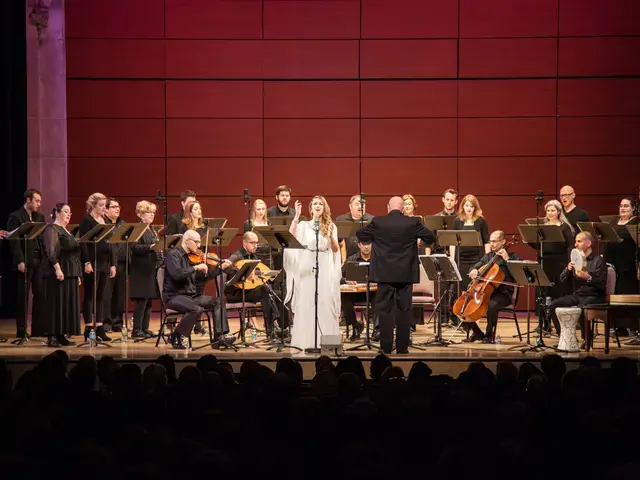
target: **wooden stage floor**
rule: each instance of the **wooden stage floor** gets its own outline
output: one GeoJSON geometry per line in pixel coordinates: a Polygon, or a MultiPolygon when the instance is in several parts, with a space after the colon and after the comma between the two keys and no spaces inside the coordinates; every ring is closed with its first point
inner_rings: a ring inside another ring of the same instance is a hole
{"type": "MultiPolygon", "coordinates": [[[[515,335],[516,331],[514,321],[502,319],[498,326],[498,333],[502,339],[502,344],[491,345],[476,343],[461,343],[465,336],[463,332],[448,328],[443,328],[443,338],[456,342],[445,347],[422,347],[410,348],[408,354],[391,356],[395,364],[401,366],[407,373],[414,361],[427,361],[434,373],[456,375],[465,369],[470,362],[482,361],[491,368],[500,360],[509,360],[519,363],[526,361],[538,362],[545,353],[554,353],[551,349],[521,353],[527,347],[525,334],[521,343],[515,335]]],[[[215,350],[208,347],[192,351],[175,350],[161,342],[158,348],[155,347],[155,339],[135,344],[131,338],[127,343],[114,343],[112,347],[86,348],[64,347],[72,362],[87,354],[97,358],[108,355],[121,362],[133,362],[143,365],[151,362],[162,354],[170,354],[181,365],[193,364],[200,357],[207,354],[213,354],[237,367],[246,359],[252,359],[274,367],[276,361],[283,356],[289,356],[302,362],[306,377],[312,378],[315,356],[287,349],[280,353],[266,349],[268,345],[262,344],[255,348],[242,348],[235,352],[231,350],[215,350]]],[[[14,366],[21,365],[22,369],[29,368],[53,350],[42,343],[43,339],[32,338],[25,345],[19,346],[10,343],[15,333],[15,322],[10,319],[0,320],[0,337],[8,338],[9,342],[0,344],[0,356],[14,366]]],[[[640,361],[640,347],[624,345],[630,340],[626,337],[621,339],[622,347],[618,348],[613,337],[611,341],[611,351],[607,356],[604,352],[604,335],[598,335],[595,342],[595,350],[571,354],[561,354],[570,363],[576,363],[587,355],[592,355],[606,361],[622,355],[640,361]]],[[[413,337],[414,345],[433,339],[433,324],[418,325],[413,337]]],[[[356,355],[367,364],[378,352],[377,346],[371,350],[364,349],[352,352],[345,351],[343,356],[356,355]]],[[[207,343],[208,336],[193,335],[193,348],[207,343]]],[[[518,316],[522,333],[526,332],[526,313],[518,316]]],[[[544,344],[552,346],[557,344],[558,337],[544,337],[544,344]]],[[[159,324],[159,316],[153,315],[151,324],[152,330],[157,331],[159,324]]],[[[231,328],[234,333],[239,327],[238,318],[230,318],[231,328]]],[[[531,315],[532,331],[537,325],[537,318],[531,315]]],[[[362,342],[344,344],[345,350],[362,342]]],[[[535,344],[536,336],[532,333],[530,337],[531,344],[535,344]]],[[[73,337],[74,342],[80,343],[83,337],[73,337]]],[[[109,334],[114,339],[119,338],[120,334],[109,334]]],[[[480,325],[484,330],[484,320],[480,320],[480,325]]],[[[265,339],[260,334],[258,340],[265,339]]],[[[259,317],[258,325],[263,321],[259,317]]]]}

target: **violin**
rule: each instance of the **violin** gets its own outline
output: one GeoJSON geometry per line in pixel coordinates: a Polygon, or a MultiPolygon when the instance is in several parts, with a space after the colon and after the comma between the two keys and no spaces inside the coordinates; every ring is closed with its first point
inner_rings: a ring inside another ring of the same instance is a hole
{"type": "MultiPolygon", "coordinates": [[[[496,253],[489,263],[481,267],[476,277],[469,285],[466,291],[461,294],[454,304],[452,310],[454,314],[467,322],[474,322],[486,315],[491,295],[501,284],[518,286],[515,284],[504,281],[505,275],[497,263],[499,259],[503,258],[496,253]]],[[[513,236],[511,242],[508,242],[501,248],[506,250],[512,245],[518,243],[517,237],[513,236]]]]}
{"type": "Polygon", "coordinates": [[[197,251],[188,255],[189,262],[194,265],[205,263],[213,268],[217,268],[220,263],[220,260],[217,254],[213,253],[205,253],[198,249],[197,251]]]}

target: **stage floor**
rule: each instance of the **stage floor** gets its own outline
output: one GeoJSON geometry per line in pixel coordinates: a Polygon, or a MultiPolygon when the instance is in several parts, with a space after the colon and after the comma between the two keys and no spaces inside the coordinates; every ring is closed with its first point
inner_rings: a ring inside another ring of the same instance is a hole
{"type": "MultiPolygon", "coordinates": [[[[502,344],[461,343],[466,335],[460,330],[456,331],[452,328],[443,328],[443,339],[456,342],[445,347],[437,346],[422,347],[417,345],[433,339],[433,324],[419,325],[412,341],[416,346],[410,348],[408,354],[391,356],[394,362],[407,372],[413,362],[420,360],[428,362],[434,373],[458,374],[472,361],[482,361],[491,367],[501,360],[510,360],[518,363],[526,361],[537,361],[546,353],[554,353],[551,349],[522,352],[527,346],[525,334],[521,343],[516,336],[515,322],[509,320],[501,320],[498,326],[498,333],[502,340],[502,344]]],[[[97,358],[108,355],[122,362],[149,363],[162,354],[169,354],[180,364],[186,365],[194,362],[203,355],[212,354],[237,366],[249,358],[273,366],[280,357],[287,356],[300,360],[303,364],[306,377],[313,376],[313,363],[317,355],[311,355],[288,348],[281,352],[267,350],[268,344],[260,344],[255,347],[241,348],[237,351],[212,349],[207,347],[196,350],[175,350],[161,341],[159,347],[155,348],[155,338],[135,344],[131,338],[127,343],[113,343],[111,348],[102,346],[93,348],[83,347],[64,347],[72,362],[87,354],[97,358]]],[[[13,319],[0,320],[0,337],[6,337],[10,341],[0,344],[0,357],[5,358],[11,365],[31,366],[53,350],[42,343],[44,339],[32,338],[25,344],[20,346],[10,344],[16,332],[13,319]]],[[[611,351],[607,356],[604,352],[604,335],[600,334],[595,341],[595,350],[561,355],[573,363],[590,354],[604,360],[622,356],[640,360],[640,347],[624,345],[630,340],[626,337],[621,338],[622,347],[618,348],[613,337],[610,341],[611,351]]],[[[378,354],[377,344],[372,350],[364,349],[350,352],[346,350],[363,342],[345,343],[343,356],[356,355],[367,362],[378,354]]],[[[207,344],[208,336],[193,335],[193,348],[207,344]]],[[[519,314],[520,331],[526,332],[526,314],[519,314]]],[[[543,338],[545,345],[557,345],[557,336],[543,338]]],[[[151,322],[152,330],[157,331],[160,319],[156,313],[151,322]]],[[[239,328],[238,319],[233,317],[230,321],[233,333],[239,328]]],[[[530,343],[535,344],[537,337],[533,332],[530,337],[530,343]]],[[[537,325],[537,319],[532,316],[532,331],[537,325]]],[[[74,342],[80,343],[83,337],[73,337],[74,342]]],[[[112,332],[111,337],[116,340],[120,335],[112,332]]],[[[484,329],[484,321],[480,320],[480,326],[484,329]]],[[[257,340],[264,340],[264,336],[259,335],[257,340]]],[[[263,321],[259,317],[258,325],[263,321]]]]}

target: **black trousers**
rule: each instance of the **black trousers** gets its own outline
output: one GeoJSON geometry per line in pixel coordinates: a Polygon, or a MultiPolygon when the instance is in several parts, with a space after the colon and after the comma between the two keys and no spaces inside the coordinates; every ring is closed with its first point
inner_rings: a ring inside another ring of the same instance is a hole
{"type": "MultiPolygon", "coordinates": [[[[264,314],[265,324],[266,330],[268,334],[272,332],[275,320],[279,318],[279,309],[278,305],[266,286],[262,286],[249,290],[245,290],[245,302],[252,303],[261,303],[264,314]]],[[[226,293],[227,301],[231,303],[242,303],[242,289],[233,288],[235,289],[227,289],[226,293]]]]}
{"type": "Polygon", "coordinates": [[[125,304],[126,284],[127,280],[126,275],[126,267],[124,262],[118,262],[116,269],[116,277],[108,280],[108,291],[106,296],[109,301],[108,308],[106,314],[105,323],[110,323],[114,327],[121,327],[123,323],[123,317],[125,310],[125,304]]]}
{"type": "Polygon", "coordinates": [[[220,335],[229,331],[229,327],[226,315],[222,312],[224,305],[220,309],[221,303],[221,298],[202,295],[198,295],[194,297],[183,295],[177,295],[166,300],[166,308],[180,312],[184,314],[175,330],[182,335],[188,335],[191,330],[200,319],[202,313],[205,311],[212,312],[214,321],[214,331],[216,335],[220,335]]]}
{"type": "MultiPolygon", "coordinates": [[[[510,294],[506,292],[494,293],[490,298],[487,313],[487,323],[485,333],[485,335],[493,337],[497,323],[499,310],[508,306],[511,304],[512,299],[510,294]]],[[[471,329],[474,334],[483,334],[477,323],[473,322],[471,324],[471,329]]]]}
{"type": "MultiPolygon", "coordinates": [[[[366,302],[366,292],[358,292],[356,293],[341,293],[341,306],[343,317],[345,321],[345,324],[352,328],[359,329],[354,306],[355,303],[362,303],[366,302]]],[[[370,304],[370,312],[376,314],[374,313],[376,302],[376,292],[370,292],[369,296],[370,304]]]]}
{"type": "Polygon", "coordinates": [[[147,330],[149,329],[150,321],[150,317],[152,306],[152,299],[142,298],[136,298],[135,301],[133,316],[133,331],[147,330]]]}
{"type": "Polygon", "coordinates": [[[411,311],[412,303],[412,283],[378,283],[378,290],[376,296],[376,311],[378,312],[380,329],[381,349],[384,353],[390,353],[392,349],[394,336],[394,326],[397,331],[396,347],[399,352],[408,350],[410,335],[410,328],[412,317],[411,311]]]}
{"type": "Polygon", "coordinates": [[[32,305],[32,333],[39,335],[41,334],[39,325],[41,325],[40,319],[43,314],[44,286],[41,271],[41,259],[33,259],[26,267],[26,273],[17,272],[17,279],[18,283],[17,287],[16,310],[16,335],[19,339],[27,329],[27,313],[25,310],[25,274],[26,276],[26,295],[33,294],[32,305]]]}
{"type": "Polygon", "coordinates": [[[83,281],[84,289],[82,311],[85,324],[93,324],[93,317],[94,275],[97,275],[96,302],[96,323],[103,323],[108,316],[108,310],[109,300],[108,296],[109,278],[109,273],[98,272],[97,274],[93,273],[83,275],[83,281]]]}
{"type": "MultiPolygon", "coordinates": [[[[550,304],[550,313],[551,319],[559,335],[561,331],[561,327],[555,311],[556,308],[579,307],[590,304],[604,303],[604,299],[596,296],[567,295],[567,296],[562,297],[555,300],[550,304]]],[[[578,324],[579,327],[582,331],[582,324],[583,314],[578,324]]]]}

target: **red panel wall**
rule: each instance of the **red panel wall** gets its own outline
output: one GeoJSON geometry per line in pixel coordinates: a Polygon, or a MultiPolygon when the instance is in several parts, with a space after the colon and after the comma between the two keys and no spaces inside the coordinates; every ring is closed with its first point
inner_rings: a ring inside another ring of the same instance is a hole
{"type": "Polygon", "coordinates": [[[550,199],[567,182],[576,188],[578,202],[594,215],[615,212],[620,195],[637,191],[640,174],[640,55],[640,1],[627,0],[156,0],[94,2],[67,0],[69,189],[75,209],[82,211],[85,196],[97,190],[120,197],[126,218],[132,218],[136,200],[153,197],[157,189],[168,192],[170,210],[176,210],[181,189],[196,189],[207,215],[225,215],[235,227],[244,219],[242,189],[271,203],[276,185],[290,183],[294,196],[307,202],[315,192],[327,196],[336,215],[346,211],[348,196],[365,191],[371,213],[383,213],[390,194],[414,193],[424,214],[439,210],[441,191],[450,187],[479,196],[491,228],[515,233],[521,219],[534,215],[533,194],[541,188],[550,199]]]}

